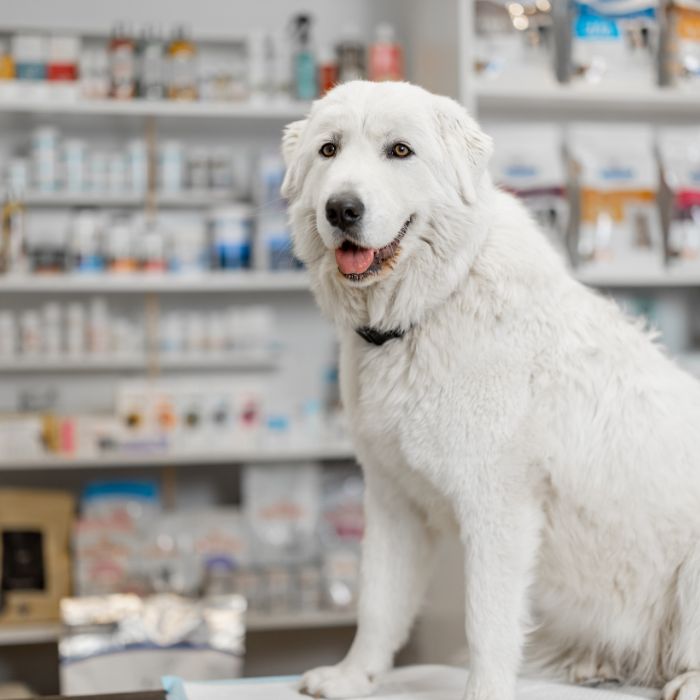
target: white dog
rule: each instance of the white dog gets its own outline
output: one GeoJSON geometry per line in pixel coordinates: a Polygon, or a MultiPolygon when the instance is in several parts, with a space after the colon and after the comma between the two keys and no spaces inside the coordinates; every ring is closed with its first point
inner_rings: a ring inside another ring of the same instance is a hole
{"type": "Polygon", "coordinates": [[[574,679],[614,677],[645,684],[665,685],[664,699],[700,699],[700,385],[671,362],[648,335],[611,303],[574,281],[519,202],[495,188],[486,172],[492,142],[457,103],[405,83],[352,82],[337,88],[314,104],[307,119],[288,125],[282,144],[288,168],[282,191],[289,200],[296,254],[306,263],[319,305],[336,324],[341,338],[341,389],[357,452],[366,477],[366,518],[358,633],[346,658],[336,666],[308,671],[301,685],[308,693],[333,699],[370,694],[375,676],[391,666],[394,653],[406,639],[427,585],[435,537],[457,527],[466,552],[466,629],[470,658],[467,700],[511,700],[528,626],[536,625],[540,653],[574,679]]]}

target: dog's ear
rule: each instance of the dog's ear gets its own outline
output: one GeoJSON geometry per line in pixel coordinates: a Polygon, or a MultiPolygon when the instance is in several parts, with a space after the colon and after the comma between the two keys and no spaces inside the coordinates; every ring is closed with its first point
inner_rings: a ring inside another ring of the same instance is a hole
{"type": "Polygon", "coordinates": [[[458,183],[461,197],[468,205],[476,201],[476,192],[479,182],[484,174],[493,150],[492,139],[482,131],[477,123],[460,104],[449,98],[436,96],[436,111],[439,131],[442,137],[458,183]]]}
{"type": "Polygon", "coordinates": [[[299,181],[298,146],[307,122],[307,119],[302,119],[291,123],[286,126],[283,133],[282,142],[282,153],[286,168],[286,173],[281,188],[281,194],[284,199],[292,199],[298,191],[299,181]]]}

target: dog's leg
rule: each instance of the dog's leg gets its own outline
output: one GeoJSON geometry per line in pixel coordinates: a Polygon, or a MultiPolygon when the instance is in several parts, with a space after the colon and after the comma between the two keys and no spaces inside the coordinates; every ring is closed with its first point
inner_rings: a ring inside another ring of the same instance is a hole
{"type": "Polygon", "coordinates": [[[676,613],[677,621],[673,643],[673,666],[680,671],[686,671],[667,683],[663,691],[663,700],[700,700],[700,545],[696,545],[681,566],[679,570],[676,592],[676,613]]]}
{"type": "Polygon", "coordinates": [[[527,620],[526,596],[539,543],[540,512],[533,503],[509,497],[504,493],[493,488],[480,492],[480,502],[473,501],[466,507],[460,523],[465,547],[466,573],[466,625],[470,672],[464,700],[513,700],[515,683],[521,659],[524,631],[527,620]]]}
{"type": "Polygon", "coordinates": [[[432,537],[425,524],[423,516],[399,491],[396,486],[379,474],[367,473],[366,478],[366,529],[363,543],[360,599],[358,613],[358,629],[352,646],[345,659],[335,666],[318,668],[305,674],[302,680],[301,690],[313,696],[328,698],[345,698],[362,696],[373,692],[375,676],[391,667],[394,654],[406,640],[426,590],[433,557],[432,537]]]}

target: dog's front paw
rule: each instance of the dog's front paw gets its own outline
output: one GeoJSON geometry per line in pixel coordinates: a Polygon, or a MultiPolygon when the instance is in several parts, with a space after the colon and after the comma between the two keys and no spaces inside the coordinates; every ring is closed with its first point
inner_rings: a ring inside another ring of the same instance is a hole
{"type": "Polygon", "coordinates": [[[305,673],[299,686],[300,691],[316,698],[353,698],[365,696],[371,694],[375,688],[375,684],[368,674],[358,667],[341,664],[334,666],[320,667],[305,673]]]}
{"type": "Polygon", "coordinates": [[[480,679],[474,676],[470,676],[464,696],[464,700],[513,700],[514,696],[514,687],[496,680],[480,679]]]}
{"type": "Polygon", "coordinates": [[[696,671],[692,671],[681,675],[671,681],[664,687],[662,696],[663,700],[700,700],[700,672],[696,671]]]}

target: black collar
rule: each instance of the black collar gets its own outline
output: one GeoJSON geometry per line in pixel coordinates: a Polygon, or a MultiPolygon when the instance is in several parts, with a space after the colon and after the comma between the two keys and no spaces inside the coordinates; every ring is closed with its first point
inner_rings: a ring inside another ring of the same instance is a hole
{"type": "Polygon", "coordinates": [[[367,342],[377,346],[381,346],[388,341],[394,339],[401,338],[405,335],[405,331],[400,329],[396,329],[388,331],[382,331],[372,327],[365,326],[356,329],[356,333],[360,336],[367,342]]]}

